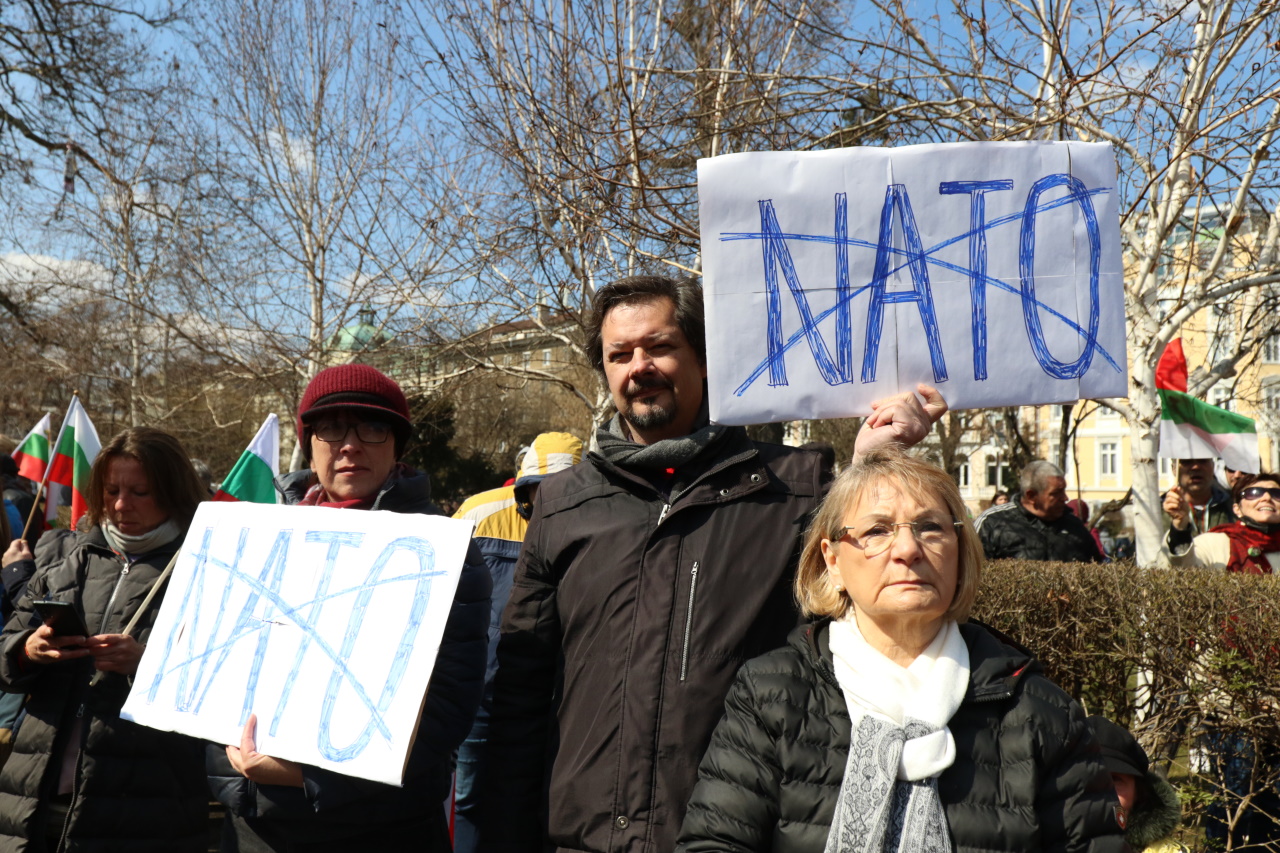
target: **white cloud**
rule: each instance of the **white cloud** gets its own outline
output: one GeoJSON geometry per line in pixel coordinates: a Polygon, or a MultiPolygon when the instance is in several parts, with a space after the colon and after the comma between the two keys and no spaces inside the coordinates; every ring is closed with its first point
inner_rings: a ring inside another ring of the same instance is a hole
{"type": "Polygon", "coordinates": [[[107,289],[111,278],[109,272],[100,265],[89,261],[64,259],[51,256],[20,253],[0,254],[0,286],[16,301],[54,305],[74,303],[83,299],[86,292],[99,292],[107,289]]]}

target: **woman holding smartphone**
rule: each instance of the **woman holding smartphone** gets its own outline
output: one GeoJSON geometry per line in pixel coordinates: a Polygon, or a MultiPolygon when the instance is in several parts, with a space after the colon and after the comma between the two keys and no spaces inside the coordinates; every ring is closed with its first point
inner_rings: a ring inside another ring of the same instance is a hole
{"type": "Polygon", "coordinates": [[[132,428],[112,438],[93,463],[81,532],[65,559],[35,571],[0,637],[0,689],[29,695],[11,756],[0,773],[0,850],[43,851],[94,849],[202,851],[208,848],[208,791],[204,780],[202,743],[187,737],[138,726],[119,717],[160,603],[158,593],[130,631],[125,631],[183,539],[198,503],[207,495],[178,440],[152,428],[132,428]]]}

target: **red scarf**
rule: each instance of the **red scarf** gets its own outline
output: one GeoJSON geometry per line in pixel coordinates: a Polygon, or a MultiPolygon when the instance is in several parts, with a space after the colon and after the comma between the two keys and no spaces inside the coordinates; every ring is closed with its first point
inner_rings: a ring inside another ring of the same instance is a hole
{"type": "Polygon", "coordinates": [[[1280,552],[1280,527],[1268,533],[1248,525],[1241,520],[1215,527],[1212,532],[1223,533],[1228,537],[1230,545],[1230,559],[1227,565],[1227,572],[1255,574],[1272,574],[1272,569],[1263,555],[1268,552],[1280,552]]]}

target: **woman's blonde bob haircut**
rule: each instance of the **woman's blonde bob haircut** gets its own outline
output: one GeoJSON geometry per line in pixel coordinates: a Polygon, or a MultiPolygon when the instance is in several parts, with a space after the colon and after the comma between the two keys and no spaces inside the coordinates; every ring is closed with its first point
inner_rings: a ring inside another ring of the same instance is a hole
{"type": "Polygon", "coordinates": [[[977,594],[984,554],[957,487],[951,478],[940,468],[897,450],[878,450],[866,455],[843,471],[836,479],[808,528],[795,582],[795,595],[802,613],[809,618],[830,617],[838,619],[846,615],[853,605],[846,593],[836,591],[822,553],[822,541],[837,541],[847,513],[873,486],[888,485],[914,497],[931,496],[940,499],[955,519],[960,521],[956,594],[943,618],[960,622],[967,620],[977,594]]]}

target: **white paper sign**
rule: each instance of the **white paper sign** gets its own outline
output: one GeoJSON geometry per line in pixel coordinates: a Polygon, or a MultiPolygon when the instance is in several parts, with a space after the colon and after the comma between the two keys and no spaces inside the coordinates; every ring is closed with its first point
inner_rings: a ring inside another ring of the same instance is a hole
{"type": "Polygon", "coordinates": [[[956,144],[727,155],[698,161],[706,315],[710,414],[717,423],[740,424],[869,414],[870,402],[924,382],[938,387],[954,409],[1057,402],[1128,394],[1123,280],[1114,156],[1107,144],[1022,142],[956,144]]]}
{"type": "Polygon", "coordinates": [[[257,748],[261,753],[399,786],[473,527],[472,523],[434,516],[211,501],[200,506],[181,551],[122,716],[144,725],[237,746],[250,712],[257,715],[257,748]]]}

